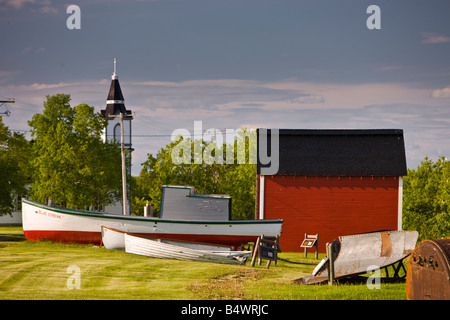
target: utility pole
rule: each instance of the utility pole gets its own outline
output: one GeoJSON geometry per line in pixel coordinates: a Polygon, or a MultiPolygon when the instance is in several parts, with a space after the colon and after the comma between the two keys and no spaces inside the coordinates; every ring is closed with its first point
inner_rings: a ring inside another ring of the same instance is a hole
{"type": "Polygon", "coordinates": [[[122,168],[122,182],[123,202],[123,215],[127,215],[127,202],[128,204],[127,197],[127,192],[126,171],[126,166],[124,144],[124,139],[123,118],[123,114],[124,113],[120,112],[120,117],[121,137],[121,148],[122,168]]]}
{"type": "MultiPolygon", "coordinates": [[[[3,106],[4,103],[15,103],[15,100],[12,98],[8,98],[8,100],[0,100],[0,107],[3,106]]],[[[12,113],[7,109],[5,109],[7,110],[2,113],[0,113],[0,115],[2,114],[6,114],[4,115],[8,116],[12,113]]]]}
{"type": "MultiPolygon", "coordinates": [[[[124,128],[123,123],[124,113],[122,112],[121,111],[119,115],[109,115],[109,117],[120,117],[121,140],[121,149],[122,171],[122,178],[123,206],[123,215],[128,215],[127,208],[128,201],[127,196],[127,189],[126,168],[126,160],[125,153],[124,132],[124,128]]],[[[127,114],[127,116],[134,116],[134,114],[127,114]]]]}

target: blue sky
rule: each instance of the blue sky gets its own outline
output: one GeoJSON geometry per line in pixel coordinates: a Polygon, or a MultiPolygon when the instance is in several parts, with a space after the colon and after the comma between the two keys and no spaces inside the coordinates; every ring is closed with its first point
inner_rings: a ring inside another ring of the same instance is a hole
{"type": "Polygon", "coordinates": [[[186,128],[192,132],[194,120],[203,120],[203,129],[214,128],[264,127],[285,128],[404,128],[408,167],[415,168],[426,155],[433,159],[450,154],[450,2],[438,0],[423,1],[401,0],[391,1],[337,0],[329,1],[201,0],[157,1],[93,0],[89,1],[25,0],[0,0],[0,97],[16,98],[16,103],[8,105],[11,115],[3,120],[11,129],[28,130],[27,121],[37,112],[41,112],[45,95],[59,93],[72,94],[72,104],[87,103],[99,110],[104,108],[113,69],[113,59],[117,57],[117,69],[127,108],[137,114],[133,123],[133,144],[136,150],[133,155],[133,173],[138,174],[147,153],[154,153],[170,141],[171,132],[179,128],[186,128]],[[369,30],[366,26],[367,6],[377,4],[381,11],[381,30],[369,30]],[[71,4],[79,5],[81,12],[81,30],[68,30],[66,7],[71,4]]]}

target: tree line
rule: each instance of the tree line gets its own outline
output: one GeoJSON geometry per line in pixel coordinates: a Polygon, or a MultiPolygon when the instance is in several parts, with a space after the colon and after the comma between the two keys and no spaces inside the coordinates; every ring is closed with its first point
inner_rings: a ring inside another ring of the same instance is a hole
{"type": "MultiPolygon", "coordinates": [[[[121,200],[121,162],[120,149],[117,144],[104,142],[101,136],[107,122],[92,106],[81,104],[74,107],[70,107],[70,95],[57,94],[52,96],[47,96],[42,113],[36,113],[28,123],[31,130],[31,140],[27,140],[23,134],[12,132],[4,124],[0,116],[0,215],[11,213],[14,207],[14,195],[24,195],[38,202],[47,203],[51,200],[54,205],[77,209],[98,210],[121,200]]],[[[159,214],[162,185],[193,185],[198,193],[209,194],[226,194],[232,196],[232,219],[248,219],[254,217],[255,201],[256,165],[231,163],[217,163],[209,161],[198,163],[175,163],[172,158],[173,152],[178,142],[171,142],[159,150],[156,155],[149,154],[138,177],[130,177],[132,214],[142,215],[144,206],[148,200],[154,207],[154,213],[159,214]]],[[[442,156],[435,162],[426,157],[416,169],[409,169],[403,185],[403,230],[419,230],[420,239],[450,237],[450,162],[442,156]]],[[[223,152],[227,148],[237,148],[237,141],[233,146],[221,145],[214,149],[210,156],[215,157],[214,152],[223,152]]],[[[200,143],[201,150],[210,149],[210,145],[201,141],[183,141],[190,144],[200,143]]],[[[246,142],[245,146],[248,157],[250,144],[246,142]]],[[[244,134],[236,139],[246,139],[244,134]]]]}
{"type": "Polygon", "coordinates": [[[408,230],[417,230],[419,233],[419,240],[430,239],[434,239],[444,237],[450,237],[450,162],[445,157],[441,157],[435,162],[426,157],[416,169],[408,169],[407,177],[404,177],[403,190],[403,229],[408,230]]]}
{"type": "Polygon", "coordinates": [[[154,208],[154,212],[157,216],[160,212],[162,185],[185,185],[194,186],[197,194],[223,194],[231,196],[232,202],[232,219],[254,219],[255,211],[256,165],[248,162],[251,147],[257,147],[249,141],[246,134],[243,130],[233,144],[228,146],[224,143],[220,146],[215,146],[213,151],[206,157],[207,152],[213,142],[209,143],[199,140],[192,141],[180,139],[172,142],[160,149],[156,155],[148,154],[148,159],[143,163],[140,175],[134,179],[134,196],[132,202],[132,206],[135,214],[139,214],[145,204],[146,200],[150,200],[154,208]],[[202,163],[194,163],[174,162],[172,157],[176,148],[181,144],[191,145],[189,159],[194,159],[194,150],[201,150],[203,157],[202,163]],[[246,159],[245,164],[238,164],[237,158],[239,154],[237,150],[238,146],[245,146],[246,159]],[[227,148],[234,148],[232,155],[234,161],[228,161],[225,156],[227,148]],[[223,162],[209,161],[209,157],[215,158],[220,152],[220,158],[225,157],[223,162]]]}

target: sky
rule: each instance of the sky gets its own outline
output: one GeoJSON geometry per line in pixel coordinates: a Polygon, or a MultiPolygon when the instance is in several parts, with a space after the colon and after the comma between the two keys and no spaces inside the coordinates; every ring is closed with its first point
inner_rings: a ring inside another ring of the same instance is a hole
{"type": "Polygon", "coordinates": [[[137,175],[148,154],[155,154],[170,141],[171,132],[184,127],[193,133],[194,121],[202,121],[203,129],[274,128],[305,129],[403,129],[408,168],[415,169],[426,156],[432,159],[450,155],[450,1],[442,0],[307,0],[139,0],[82,0],[76,1],[40,0],[0,0],[0,99],[14,98],[16,103],[0,106],[0,113],[10,110],[10,117],[3,116],[3,121],[10,129],[26,132],[30,129],[27,123],[35,113],[42,113],[45,96],[60,93],[71,94],[71,106],[84,103],[94,106],[97,112],[104,109],[113,71],[113,59],[117,58],[117,72],[127,108],[135,114],[133,122],[133,174],[137,175]],[[73,21],[72,11],[66,13],[66,7],[74,4],[80,8],[79,29],[68,29],[67,20],[73,21]],[[374,20],[373,11],[366,12],[370,5],[378,5],[380,29],[369,29],[367,23],[374,20]]]}

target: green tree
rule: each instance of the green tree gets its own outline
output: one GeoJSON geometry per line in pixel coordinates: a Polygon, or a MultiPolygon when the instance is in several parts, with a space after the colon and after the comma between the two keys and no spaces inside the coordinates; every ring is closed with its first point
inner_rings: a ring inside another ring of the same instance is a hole
{"type": "Polygon", "coordinates": [[[417,230],[419,233],[419,240],[438,238],[445,237],[450,237],[450,162],[443,157],[434,162],[427,158],[414,170],[408,170],[408,174],[404,179],[404,189],[403,224],[403,228],[407,230],[417,230]]]}
{"type": "Polygon", "coordinates": [[[237,151],[239,143],[245,142],[245,131],[237,137],[234,144],[218,146],[213,143],[207,143],[200,140],[193,141],[183,139],[172,142],[160,149],[156,156],[149,154],[147,160],[143,163],[141,173],[136,179],[133,191],[132,210],[134,214],[141,215],[146,201],[150,200],[154,208],[154,213],[159,214],[161,197],[161,189],[163,185],[185,185],[194,186],[198,194],[225,194],[232,197],[232,219],[248,219],[254,217],[255,203],[255,188],[256,164],[249,164],[250,147],[257,148],[250,143],[245,143],[246,164],[239,164],[237,159],[241,154],[237,151]],[[187,161],[178,164],[172,157],[175,151],[180,148],[180,144],[185,143],[191,154],[180,153],[181,158],[187,156],[187,161]],[[195,163],[195,150],[201,150],[203,157],[201,163],[195,163]],[[233,158],[227,159],[227,150],[234,149],[234,153],[228,155],[233,158]]]}
{"type": "Polygon", "coordinates": [[[27,194],[27,183],[30,172],[28,168],[29,154],[30,143],[25,138],[23,134],[13,133],[4,124],[2,120],[2,116],[0,116],[0,202],[0,216],[6,214],[12,214],[14,207],[14,196],[22,196],[27,194]]]}
{"type": "Polygon", "coordinates": [[[101,138],[102,131],[106,124],[106,120],[99,113],[94,113],[94,108],[86,104],[81,104],[73,108],[69,105],[71,95],[57,94],[53,96],[47,96],[42,114],[35,114],[29,123],[34,141],[32,166],[33,170],[31,192],[31,197],[37,201],[46,203],[51,199],[53,204],[64,207],[95,210],[114,202],[120,197],[121,167],[120,149],[116,145],[103,142],[101,138]]]}

